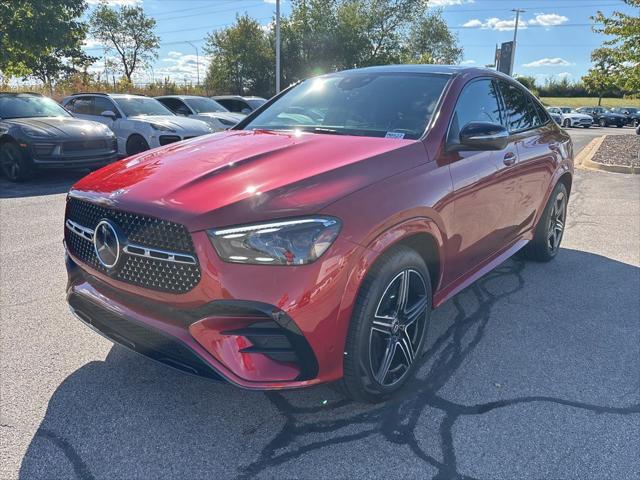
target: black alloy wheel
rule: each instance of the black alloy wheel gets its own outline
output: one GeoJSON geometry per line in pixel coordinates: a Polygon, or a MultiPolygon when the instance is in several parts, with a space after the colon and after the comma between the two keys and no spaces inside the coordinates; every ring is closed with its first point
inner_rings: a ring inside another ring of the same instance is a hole
{"type": "Polygon", "coordinates": [[[533,239],[521,250],[521,254],[525,258],[536,261],[547,262],[553,259],[558,253],[565,229],[567,216],[568,196],[567,190],[564,184],[559,182],[554,189],[548,201],[544,211],[536,227],[533,239]]]}
{"type": "Polygon", "coordinates": [[[399,246],[388,252],[374,264],[362,284],[351,319],[344,352],[344,376],[340,383],[342,391],[357,401],[374,402],[383,400],[400,389],[409,378],[419,363],[431,309],[431,287],[429,273],[422,257],[414,250],[404,246],[399,246]]]}
{"type": "Polygon", "coordinates": [[[3,173],[9,181],[16,182],[24,181],[32,177],[32,168],[30,159],[24,154],[16,143],[10,142],[0,145],[0,167],[3,173]]]}

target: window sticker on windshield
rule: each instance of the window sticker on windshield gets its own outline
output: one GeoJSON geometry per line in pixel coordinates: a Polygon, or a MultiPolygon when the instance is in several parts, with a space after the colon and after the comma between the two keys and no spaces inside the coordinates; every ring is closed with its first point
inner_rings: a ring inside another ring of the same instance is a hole
{"type": "Polygon", "coordinates": [[[398,132],[387,132],[385,136],[385,138],[403,139],[405,135],[404,133],[398,132]]]}

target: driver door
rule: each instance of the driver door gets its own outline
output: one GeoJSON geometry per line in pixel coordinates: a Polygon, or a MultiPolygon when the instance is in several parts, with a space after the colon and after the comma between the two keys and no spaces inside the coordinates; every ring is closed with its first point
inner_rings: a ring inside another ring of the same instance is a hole
{"type": "MultiPolygon", "coordinates": [[[[507,244],[511,220],[508,215],[513,197],[507,190],[504,183],[505,175],[517,161],[517,151],[514,143],[509,143],[505,149],[498,151],[469,151],[461,150],[448,153],[454,192],[454,217],[451,223],[447,251],[450,264],[451,281],[466,273],[497,252],[507,244]]],[[[496,82],[489,78],[481,78],[466,85],[459,96],[449,130],[448,142],[458,143],[460,130],[470,122],[487,122],[500,125],[504,123],[499,94],[496,82]]]]}

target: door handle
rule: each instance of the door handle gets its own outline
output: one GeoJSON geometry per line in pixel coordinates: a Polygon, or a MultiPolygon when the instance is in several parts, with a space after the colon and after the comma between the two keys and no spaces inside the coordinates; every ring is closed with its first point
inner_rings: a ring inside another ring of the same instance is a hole
{"type": "Polygon", "coordinates": [[[504,155],[503,162],[506,166],[510,166],[514,164],[515,163],[517,158],[515,153],[511,152],[509,152],[504,155]]]}

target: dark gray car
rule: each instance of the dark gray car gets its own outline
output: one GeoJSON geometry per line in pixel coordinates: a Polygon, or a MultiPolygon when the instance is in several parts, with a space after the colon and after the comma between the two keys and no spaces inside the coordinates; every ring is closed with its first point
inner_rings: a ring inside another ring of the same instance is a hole
{"type": "Polygon", "coordinates": [[[23,93],[0,93],[0,166],[3,174],[11,181],[25,181],[38,169],[83,168],[93,168],[105,165],[117,159],[117,144],[115,135],[108,127],[99,123],[75,118],[55,101],[37,94],[23,93]]]}

